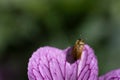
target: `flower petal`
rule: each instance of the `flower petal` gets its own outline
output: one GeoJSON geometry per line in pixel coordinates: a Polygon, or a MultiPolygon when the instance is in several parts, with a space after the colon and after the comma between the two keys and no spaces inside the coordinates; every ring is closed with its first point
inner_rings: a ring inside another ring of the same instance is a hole
{"type": "Polygon", "coordinates": [[[94,54],[94,51],[87,45],[83,46],[85,47],[82,53],[81,59],[82,60],[78,62],[78,74],[77,77],[78,75],[78,80],[97,80],[98,78],[98,65],[96,57],[94,54]]]}
{"type": "Polygon", "coordinates": [[[35,52],[34,53],[30,59],[29,61],[28,68],[28,76],[29,80],[62,80],[66,77],[64,77],[65,73],[64,75],[65,60],[66,57],[65,56],[63,53],[63,51],[56,48],[50,47],[43,47],[41,48],[40,48],[35,52]]]}
{"type": "Polygon", "coordinates": [[[111,71],[104,75],[100,77],[99,76],[99,80],[120,80],[120,69],[115,70],[111,71]]]}

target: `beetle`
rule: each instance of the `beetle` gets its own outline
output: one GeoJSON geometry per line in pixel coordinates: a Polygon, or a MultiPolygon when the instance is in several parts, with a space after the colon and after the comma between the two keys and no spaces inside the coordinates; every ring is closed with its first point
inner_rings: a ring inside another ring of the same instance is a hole
{"type": "Polygon", "coordinates": [[[72,53],[74,60],[77,60],[81,58],[82,52],[84,48],[84,46],[85,44],[83,39],[78,39],[75,43],[75,45],[73,47],[72,53]]]}

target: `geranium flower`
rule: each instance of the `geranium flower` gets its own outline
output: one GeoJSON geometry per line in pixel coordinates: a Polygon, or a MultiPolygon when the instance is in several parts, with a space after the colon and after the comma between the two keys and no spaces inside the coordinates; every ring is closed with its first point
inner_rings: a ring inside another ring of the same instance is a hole
{"type": "Polygon", "coordinates": [[[100,77],[99,76],[99,80],[120,80],[120,69],[116,69],[118,70],[113,70],[104,75],[100,77]]]}
{"type": "Polygon", "coordinates": [[[63,50],[53,47],[47,46],[39,48],[38,50],[34,52],[32,56],[29,60],[28,67],[28,76],[29,80],[120,80],[120,70],[117,70],[110,72],[107,74],[100,77],[98,77],[98,64],[97,59],[92,48],[89,45],[85,44],[79,59],[75,60],[74,59],[72,54],[73,47],[69,47],[63,50]]]}

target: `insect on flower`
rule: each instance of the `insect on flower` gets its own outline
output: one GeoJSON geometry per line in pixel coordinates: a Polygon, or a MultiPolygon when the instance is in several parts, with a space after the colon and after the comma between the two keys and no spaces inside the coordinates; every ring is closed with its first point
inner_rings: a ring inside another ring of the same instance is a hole
{"type": "Polygon", "coordinates": [[[85,44],[83,40],[82,39],[78,39],[75,43],[75,45],[73,47],[72,54],[74,59],[76,60],[80,58],[83,50],[84,48],[84,44],[85,44]]]}

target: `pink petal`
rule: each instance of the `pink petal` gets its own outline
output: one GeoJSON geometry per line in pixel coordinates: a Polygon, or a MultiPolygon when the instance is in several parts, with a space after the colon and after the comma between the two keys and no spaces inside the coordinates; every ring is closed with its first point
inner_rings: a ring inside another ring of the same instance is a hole
{"type": "Polygon", "coordinates": [[[78,63],[79,63],[78,66],[78,72],[77,75],[78,73],[77,77],[78,75],[78,80],[97,80],[98,78],[98,65],[96,57],[94,54],[93,50],[87,45],[86,44],[82,54],[81,59],[78,63]]]}
{"type": "Polygon", "coordinates": [[[29,80],[62,80],[64,79],[64,75],[65,59],[66,58],[65,55],[64,56],[63,51],[56,48],[50,47],[41,47],[43,48],[39,48],[36,52],[35,51],[29,61],[28,68],[28,74],[29,80]],[[64,66],[61,66],[62,65],[64,66]]]}
{"type": "Polygon", "coordinates": [[[99,80],[120,80],[120,69],[115,70],[111,71],[104,75],[99,78],[99,80]]]}

